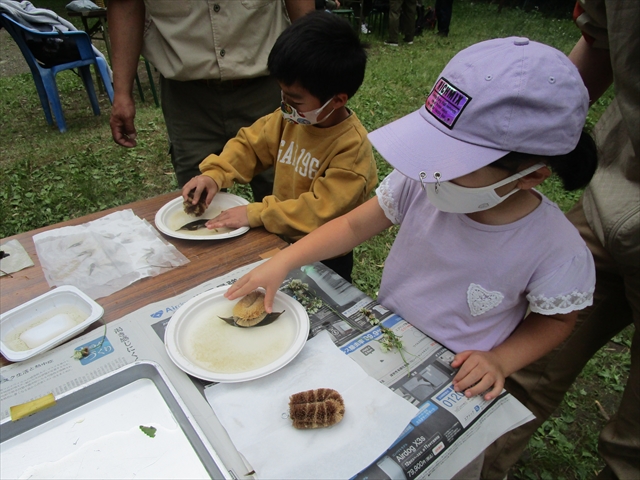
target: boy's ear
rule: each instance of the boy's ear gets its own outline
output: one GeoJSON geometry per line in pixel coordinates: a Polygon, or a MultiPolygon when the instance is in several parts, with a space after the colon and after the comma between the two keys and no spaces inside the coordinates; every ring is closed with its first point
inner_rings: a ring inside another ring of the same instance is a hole
{"type": "Polygon", "coordinates": [[[332,104],[331,105],[332,108],[337,109],[342,107],[345,106],[348,100],[348,95],[345,93],[340,93],[335,95],[334,95],[332,104]]]}
{"type": "Polygon", "coordinates": [[[522,190],[532,189],[540,184],[549,177],[551,176],[551,172],[548,166],[544,166],[521,178],[517,182],[516,187],[522,190]]]}

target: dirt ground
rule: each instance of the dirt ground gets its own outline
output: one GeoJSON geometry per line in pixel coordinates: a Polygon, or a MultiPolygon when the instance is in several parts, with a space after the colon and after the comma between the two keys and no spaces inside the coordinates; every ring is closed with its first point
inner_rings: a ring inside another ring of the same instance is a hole
{"type": "Polygon", "coordinates": [[[5,29],[0,29],[0,77],[7,77],[24,73],[29,73],[29,68],[19,48],[5,29]]]}

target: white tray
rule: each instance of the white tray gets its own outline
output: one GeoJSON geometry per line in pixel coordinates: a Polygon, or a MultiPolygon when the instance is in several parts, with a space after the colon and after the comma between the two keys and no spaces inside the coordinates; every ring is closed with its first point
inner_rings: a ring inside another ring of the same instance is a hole
{"type": "Polygon", "coordinates": [[[72,286],[60,286],[5,313],[0,314],[0,351],[5,358],[13,362],[22,361],[49,350],[73,337],[87,328],[91,324],[102,317],[104,310],[101,306],[76,287],[72,286]],[[30,348],[20,340],[20,334],[45,322],[58,314],[65,314],[77,322],[74,326],[60,333],[56,336],[37,346],[30,348]]]}

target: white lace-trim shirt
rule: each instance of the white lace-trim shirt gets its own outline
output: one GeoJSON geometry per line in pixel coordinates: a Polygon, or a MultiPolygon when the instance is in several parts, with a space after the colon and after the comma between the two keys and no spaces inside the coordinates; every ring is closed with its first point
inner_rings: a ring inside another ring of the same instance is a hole
{"type": "Polygon", "coordinates": [[[556,205],[541,194],[542,202],[533,212],[518,221],[505,225],[488,225],[477,223],[465,215],[439,212],[428,200],[419,183],[393,171],[377,189],[378,201],[386,216],[401,227],[385,264],[378,301],[454,352],[466,350],[489,350],[503,342],[522,320],[528,307],[533,311],[544,315],[562,314],[582,309],[592,304],[595,281],[595,269],[592,256],[578,232],[556,205]]]}

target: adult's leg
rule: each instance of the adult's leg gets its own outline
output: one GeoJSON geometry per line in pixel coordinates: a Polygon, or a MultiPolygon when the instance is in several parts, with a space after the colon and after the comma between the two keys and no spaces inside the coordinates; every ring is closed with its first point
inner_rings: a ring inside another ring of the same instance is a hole
{"type": "Polygon", "coordinates": [[[388,40],[394,43],[398,43],[399,38],[400,16],[401,16],[403,0],[390,0],[389,5],[389,18],[388,22],[389,32],[388,40]]]}
{"type": "Polygon", "coordinates": [[[452,14],[452,10],[453,0],[436,0],[435,5],[435,10],[437,22],[438,34],[445,36],[447,36],[449,32],[450,25],[452,14]]]}
{"type": "MultiPolygon", "coordinates": [[[[266,76],[240,82],[234,86],[233,82],[225,82],[226,87],[221,89],[223,111],[225,112],[225,129],[228,139],[235,137],[240,128],[251,125],[258,119],[273,112],[281,104],[281,90],[276,80],[272,77],[266,76]],[[230,89],[228,83],[233,83],[230,89]]],[[[274,174],[273,167],[255,176],[250,183],[255,202],[260,202],[266,196],[272,194],[273,188],[274,174]]]]}
{"type": "Polygon", "coordinates": [[[162,108],[169,139],[171,158],[179,187],[181,187],[193,177],[201,174],[198,165],[208,154],[220,152],[227,140],[224,130],[224,125],[220,114],[221,110],[220,101],[209,88],[205,81],[188,81],[184,82],[167,79],[161,76],[160,81],[162,108]]]}
{"type": "Polygon", "coordinates": [[[417,7],[416,0],[404,0],[402,6],[402,11],[400,19],[400,25],[404,35],[404,42],[411,42],[414,40],[415,32],[415,28],[417,12],[417,7]]]}
{"type": "Polygon", "coordinates": [[[609,421],[600,434],[598,446],[599,453],[608,466],[597,478],[602,479],[640,479],[640,278],[637,274],[625,276],[625,283],[624,287],[627,299],[632,310],[635,331],[632,340],[630,373],[620,404],[616,413],[609,421]]]}
{"type": "MultiPolygon", "coordinates": [[[[502,436],[486,450],[482,478],[502,480],[512,466],[516,463],[531,437],[543,422],[551,415],[561,402],[565,394],[590,358],[613,336],[632,322],[632,311],[625,294],[625,279],[620,273],[614,261],[595,236],[587,223],[580,201],[567,215],[580,231],[594,256],[597,273],[597,282],[593,305],[581,312],[575,329],[565,342],[543,358],[507,378],[505,388],[533,412],[536,419],[502,436]]],[[[636,402],[636,413],[639,406],[636,402]]]]}
{"type": "MultiPolygon", "coordinates": [[[[223,82],[200,80],[184,82],[160,78],[162,107],[171,147],[171,157],[179,186],[182,186],[193,177],[200,174],[198,165],[209,154],[219,154],[228,140],[234,137],[240,128],[251,125],[258,118],[274,111],[280,103],[280,92],[277,82],[270,77],[259,77],[255,79],[223,82]]],[[[271,193],[272,186],[272,172],[263,178],[254,179],[261,187],[260,195],[271,193]]]]}

